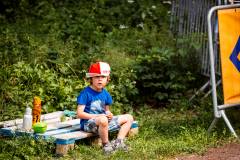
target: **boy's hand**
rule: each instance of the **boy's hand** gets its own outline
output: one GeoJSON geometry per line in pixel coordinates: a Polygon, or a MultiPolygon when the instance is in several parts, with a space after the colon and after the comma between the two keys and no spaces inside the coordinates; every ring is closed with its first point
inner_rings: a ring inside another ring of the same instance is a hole
{"type": "Polygon", "coordinates": [[[106,111],[106,116],[110,121],[112,119],[113,115],[110,111],[106,111]]]}

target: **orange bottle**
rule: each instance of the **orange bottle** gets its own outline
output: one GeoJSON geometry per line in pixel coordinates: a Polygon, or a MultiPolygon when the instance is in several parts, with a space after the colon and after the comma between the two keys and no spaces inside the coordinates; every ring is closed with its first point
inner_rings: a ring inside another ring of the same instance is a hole
{"type": "Polygon", "coordinates": [[[33,99],[33,103],[32,118],[32,125],[38,122],[40,122],[41,116],[41,101],[40,97],[35,96],[33,99]]]}

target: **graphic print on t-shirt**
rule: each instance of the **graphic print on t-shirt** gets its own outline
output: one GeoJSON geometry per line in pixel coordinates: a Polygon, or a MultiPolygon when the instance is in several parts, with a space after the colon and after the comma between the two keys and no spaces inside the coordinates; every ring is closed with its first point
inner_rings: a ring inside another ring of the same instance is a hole
{"type": "Polygon", "coordinates": [[[104,109],[105,105],[101,100],[95,100],[97,101],[93,101],[90,106],[91,110],[90,108],[90,113],[93,114],[100,114],[104,113],[104,109]]]}

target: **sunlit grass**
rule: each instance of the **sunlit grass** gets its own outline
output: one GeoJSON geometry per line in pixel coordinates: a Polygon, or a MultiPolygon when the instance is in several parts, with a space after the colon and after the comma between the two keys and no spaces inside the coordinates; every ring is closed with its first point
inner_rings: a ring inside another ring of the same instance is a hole
{"type": "Polygon", "coordinates": [[[108,157],[104,156],[102,153],[101,148],[98,148],[83,144],[79,144],[77,149],[73,150],[66,158],[73,159],[71,158],[82,159],[93,159],[97,157],[97,159],[163,159],[167,159],[173,157],[177,155],[189,154],[193,153],[200,154],[207,150],[209,147],[213,147],[229,141],[231,136],[228,134],[226,134],[224,130],[217,133],[213,131],[209,136],[207,133],[207,128],[210,123],[211,119],[211,113],[208,114],[208,116],[200,119],[190,111],[182,112],[183,113],[170,112],[166,110],[158,110],[150,109],[143,112],[136,116],[136,119],[139,120],[139,134],[133,138],[129,138],[127,142],[131,148],[131,151],[127,153],[117,152],[108,157]]]}
{"type": "MultiPolygon", "coordinates": [[[[226,131],[223,127],[210,133],[210,135],[207,134],[207,129],[212,119],[211,113],[200,114],[201,112],[185,111],[180,112],[161,109],[150,109],[146,108],[141,110],[134,115],[136,120],[139,122],[139,133],[137,136],[128,138],[127,142],[131,149],[128,153],[126,153],[119,151],[108,156],[104,156],[100,147],[90,145],[89,140],[82,140],[77,143],[75,149],[69,152],[66,156],[57,159],[82,159],[86,160],[97,159],[136,159],[168,159],[178,155],[191,154],[200,154],[205,152],[210,147],[214,147],[231,141],[231,136],[228,130],[226,131]]],[[[24,139],[19,138],[7,140],[2,138],[1,142],[1,150],[0,157],[4,158],[13,156],[17,159],[26,158],[33,158],[40,159],[44,157],[46,159],[55,159],[57,158],[54,152],[54,144],[46,143],[42,141],[36,142],[26,138],[24,139]],[[11,149],[14,148],[14,151],[11,149]]],[[[116,135],[112,135],[113,138],[116,135]]]]}

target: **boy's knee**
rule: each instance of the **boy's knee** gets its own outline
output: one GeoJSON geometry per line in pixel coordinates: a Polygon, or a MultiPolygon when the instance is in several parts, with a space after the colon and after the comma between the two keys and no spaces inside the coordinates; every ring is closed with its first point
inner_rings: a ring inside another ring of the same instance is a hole
{"type": "Polygon", "coordinates": [[[132,122],[134,121],[134,119],[132,115],[128,114],[126,115],[128,115],[128,119],[132,122]]]}
{"type": "Polygon", "coordinates": [[[125,114],[126,120],[132,122],[133,122],[133,116],[129,114],[125,114]]]}
{"type": "Polygon", "coordinates": [[[107,126],[108,125],[108,121],[107,117],[103,116],[102,116],[100,117],[99,118],[99,125],[103,126],[107,126]]]}

